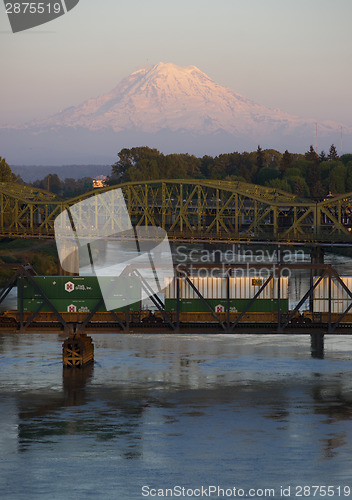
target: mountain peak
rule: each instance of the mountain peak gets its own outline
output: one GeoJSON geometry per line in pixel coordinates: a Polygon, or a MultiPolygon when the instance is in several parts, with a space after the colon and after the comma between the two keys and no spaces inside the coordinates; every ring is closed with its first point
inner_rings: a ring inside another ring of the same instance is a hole
{"type": "Polygon", "coordinates": [[[52,127],[61,126],[79,126],[93,130],[111,128],[115,131],[132,130],[151,132],[166,129],[173,131],[178,130],[191,130],[203,133],[208,133],[219,129],[226,130],[233,127],[237,128],[235,116],[239,117],[244,106],[253,106],[252,102],[215,82],[194,65],[181,66],[168,62],[160,62],[152,66],[146,66],[139,68],[121,81],[112,91],[95,99],[89,99],[79,106],[67,109],[45,120],[31,122],[30,126],[48,126],[52,127]]]}
{"type": "Polygon", "coordinates": [[[217,86],[210,78],[195,66],[181,66],[171,63],[160,62],[152,66],[143,66],[123,80],[113,91],[116,96],[128,90],[131,93],[143,95],[149,100],[155,104],[157,100],[162,101],[166,104],[165,99],[172,100],[183,100],[188,96],[202,94],[201,88],[205,86],[217,86]]]}
{"type": "MultiPolygon", "coordinates": [[[[46,119],[33,121],[23,126],[2,130],[3,143],[7,145],[6,154],[15,158],[17,163],[62,161],[77,162],[76,157],[80,162],[99,163],[99,158],[104,158],[103,163],[110,161],[118,149],[135,146],[141,144],[159,149],[164,152],[186,152],[199,155],[249,150],[255,150],[259,144],[264,148],[272,148],[281,150],[306,151],[308,145],[314,142],[316,120],[301,119],[277,109],[271,109],[255,103],[232,90],[217,83],[195,66],[181,66],[168,62],[160,62],[154,65],[140,67],[126,77],[111,91],[96,98],[90,99],[77,106],[73,106],[46,119]]],[[[325,149],[340,136],[340,125],[329,122],[319,123],[319,147],[325,149]]],[[[352,131],[344,126],[344,144],[352,144],[352,131]]]]}
{"type": "Polygon", "coordinates": [[[154,65],[150,65],[142,66],[135,71],[132,75],[137,73],[144,72],[151,78],[160,75],[165,75],[170,76],[172,75],[181,77],[179,76],[190,74],[193,72],[198,73],[205,75],[200,69],[193,65],[183,66],[177,65],[173,63],[169,62],[159,62],[154,65]]]}
{"type": "MultiPolygon", "coordinates": [[[[87,100],[77,107],[72,107],[44,120],[31,122],[29,126],[54,128],[59,127],[81,127],[92,131],[110,129],[116,132],[139,132],[151,134],[166,130],[170,132],[184,132],[202,135],[224,133],[240,138],[256,137],[256,142],[272,137],[275,133],[285,136],[299,133],[302,137],[315,127],[314,120],[303,120],[277,109],[270,109],[255,103],[232,90],[218,84],[195,66],[181,66],[168,62],[160,62],[154,65],[139,68],[121,81],[112,91],[97,98],[87,100]]],[[[329,124],[330,131],[334,128],[329,124]]]]}
{"type": "Polygon", "coordinates": [[[180,66],[170,62],[166,63],[160,62],[151,67],[150,76],[155,75],[163,75],[179,77],[183,76],[193,76],[198,73],[199,74],[206,76],[200,69],[193,65],[184,66],[180,66]]]}

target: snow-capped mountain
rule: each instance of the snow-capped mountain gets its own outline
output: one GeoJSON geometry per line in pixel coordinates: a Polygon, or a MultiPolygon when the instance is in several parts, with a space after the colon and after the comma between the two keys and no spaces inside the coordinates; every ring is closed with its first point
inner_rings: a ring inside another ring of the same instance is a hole
{"type": "MultiPolygon", "coordinates": [[[[141,145],[156,147],[165,153],[174,152],[185,152],[201,155],[256,149],[259,143],[263,148],[288,149],[294,152],[305,152],[315,140],[315,120],[305,120],[276,109],[270,109],[255,103],[232,90],[218,84],[194,66],[180,66],[170,63],[159,63],[153,66],[142,67],[125,78],[110,92],[99,97],[90,99],[77,106],[71,107],[45,119],[34,120],[17,129],[16,156],[19,152],[17,145],[21,145],[20,153],[28,162],[28,154],[32,161],[41,161],[50,154],[51,161],[81,161],[100,162],[113,161],[120,148],[141,145]],[[37,151],[39,155],[38,159],[33,158],[37,151]],[[58,160],[52,160],[56,154],[58,160]]],[[[328,149],[329,145],[339,142],[339,125],[331,122],[319,123],[319,138],[325,141],[319,149],[328,149]]],[[[10,149],[13,135],[16,131],[12,128],[0,131],[0,141],[5,135],[10,149]]],[[[351,130],[348,140],[352,148],[351,130]]]]}
{"type": "MultiPolygon", "coordinates": [[[[88,100],[76,107],[69,108],[44,120],[33,121],[28,126],[45,127],[82,127],[92,130],[110,128],[117,132],[134,129],[140,131],[151,133],[166,129],[172,131],[186,130],[195,133],[213,133],[221,130],[233,135],[256,134],[265,134],[278,128],[287,130],[306,125],[307,121],[302,120],[277,109],[271,109],[257,104],[230,89],[216,83],[195,66],[180,66],[170,63],[159,63],[154,66],[141,68],[124,79],[110,92],[97,98],[88,100]]],[[[315,124],[312,119],[309,124],[315,124]]]]}

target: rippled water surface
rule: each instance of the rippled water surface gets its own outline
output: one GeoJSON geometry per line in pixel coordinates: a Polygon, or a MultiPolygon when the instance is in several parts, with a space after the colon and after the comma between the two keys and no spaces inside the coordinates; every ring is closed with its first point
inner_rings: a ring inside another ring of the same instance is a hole
{"type": "MultiPolygon", "coordinates": [[[[1,499],[127,499],[152,498],[151,493],[162,493],[177,485],[188,489],[189,498],[197,498],[197,488],[215,485],[225,489],[242,488],[246,495],[250,489],[274,488],[276,498],[281,498],[280,487],[291,487],[291,498],[299,485],[331,485],[335,497],[346,497],[338,487],[351,486],[352,440],[352,340],[347,337],[326,337],[325,360],[311,359],[309,336],[261,336],[122,334],[93,334],[96,363],[88,369],[64,372],[61,363],[61,347],[64,337],[58,334],[4,334],[0,335],[0,467],[1,499]]],[[[212,494],[210,498],[229,498],[221,492],[212,494]]],[[[252,498],[263,498],[261,491],[252,498]]]]}

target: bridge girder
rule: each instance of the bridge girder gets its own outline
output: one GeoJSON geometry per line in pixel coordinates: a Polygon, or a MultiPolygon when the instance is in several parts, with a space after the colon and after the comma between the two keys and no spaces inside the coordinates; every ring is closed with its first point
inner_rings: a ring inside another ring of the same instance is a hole
{"type": "MultiPolygon", "coordinates": [[[[168,232],[170,240],[179,241],[220,241],[229,242],[242,241],[323,242],[350,242],[352,238],[351,232],[352,222],[352,193],[345,194],[316,203],[276,189],[238,182],[191,179],[181,180],[156,180],[141,182],[131,182],[95,190],[69,200],[61,200],[46,191],[27,187],[13,183],[0,183],[0,231],[3,236],[54,237],[54,221],[57,215],[74,204],[92,196],[118,188],[122,189],[132,223],[137,226],[146,225],[160,226],[168,232]]],[[[97,206],[97,219],[102,208],[97,206]]]]}

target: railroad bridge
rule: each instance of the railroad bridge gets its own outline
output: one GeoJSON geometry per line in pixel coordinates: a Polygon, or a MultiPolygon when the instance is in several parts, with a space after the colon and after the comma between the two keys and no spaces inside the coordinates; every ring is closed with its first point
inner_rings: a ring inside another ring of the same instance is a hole
{"type": "MultiPolygon", "coordinates": [[[[327,243],[352,243],[352,192],[316,202],[276,189],[239,182],[191,179],[177,179],[125,183],[92,191],[68,200],[62,200],[53,194],[42,190],[13,183],[0,183],[0,236],[19,237],[54,238],[54,220],[62,211],[79,202],[92,196],[118,188],[122,190],[132,223],[137,226],[158,226],[166,230],[170,241],[223,243],[246,242],[269,242],[322,244],[327,243]]],[[[105,209],[96,203],[96,218],[105,209]]]]}

